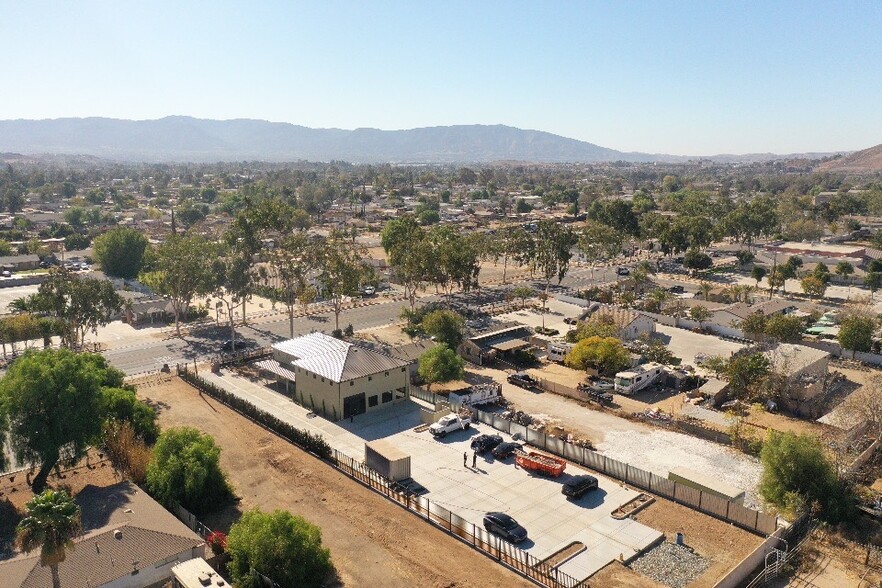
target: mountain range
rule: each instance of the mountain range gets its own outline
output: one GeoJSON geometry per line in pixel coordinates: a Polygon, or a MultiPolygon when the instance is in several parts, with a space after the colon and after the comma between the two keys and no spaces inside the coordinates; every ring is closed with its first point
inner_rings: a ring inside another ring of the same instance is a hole
{"type": "Polygon", "coordinates": [[[278,162],[302,160],[317,161],[341,160],[356,163],[483,163],[499,161],[552,162],[683,162],[693,159],[710,159],[722,162],[743,161],[747,162],[786,158],[820,158],[833,153],[818,153],[777,156],[773,154],[727,155],[692,157],[619,151],[542,131],[520,129],[502,125],[457,125],[400,130],[358,129],[317,129],[291,124],[248,119],[214,120],[170,115],[162,119],[137,121],[106,118],[68,118],[41,120],[0,120],[0,151],[27,154],[68,154],[89,155],[119,161],[165,162],[205,162],[255,160],[278,162]]]}
{"type": "Polygon", "coordinates": [[[835,158],[823,163],[818,167],[818,171],[841,173],[853,173],[857,174],[882,172],[882,144],[876,146],[849,154],[842,157],[835,158]]]}

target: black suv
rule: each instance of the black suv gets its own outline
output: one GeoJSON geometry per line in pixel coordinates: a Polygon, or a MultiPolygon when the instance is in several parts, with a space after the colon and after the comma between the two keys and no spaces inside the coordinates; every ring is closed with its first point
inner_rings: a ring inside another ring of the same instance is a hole
{"type": "Polygon", "coordinates": [[[507,378],[507,382],[526,389],[538,388],[538,383],[536,379],[524,372],[516,372],[518,373],[510,374],[507,378]]]}
{"type": "Polygon", "coordinates": [[[598,488],[598,480],[594,476],[588,475],[577,475],[569,478],[562,486],[562,493],[569,498],[579,498],[588,492],[598,488]]]}
{"type": "Polygon", "coordinates": [[[516,453],[518,451],[522,450],[523,446],[522,444],[511,442],[505,442],[496,446],[492,451],[493,456],[498,459],[505,459],[516,453]]]}
{"type": "Polygon", "coordinates": [[[238,339],[234,341],[232,340],[226,340],[222,346],[222,350],[227,352],[244,350],[249,347],[249,343],[244,340],[238,339]]]}
{"type": "Polygon", "coordinates": [[[471,448],[474,449],[477,453],[482,454],[495,448],[503,442],[502,436],[496,435],[491,435],[481,434],[473,439],[471,443],[471,448]]]}
{"type": "Polygon", "coordinates": [[[515,543],[519,543],[527,539],[527,531],[513,518],[507,514],[499,512],[489,512],[484,516],[483,521],[484,528],[490,533],[497,535],[506,540],[515,543]]]}

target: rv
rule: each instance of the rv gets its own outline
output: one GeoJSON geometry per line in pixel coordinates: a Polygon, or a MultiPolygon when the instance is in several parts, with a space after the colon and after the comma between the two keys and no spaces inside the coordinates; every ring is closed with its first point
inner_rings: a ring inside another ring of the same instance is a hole
{"type": "Polygon", "coordinates": [[[664,366],[656,363],[650,363],[639,365],[629,370],[617,373],[615,377],[615,389],[616,393],[626,395],[633,394],[643,389],[657,381],[665,372],[664,366]]]}
{"type": "Polygon", "coordinates": [[[549,360],[554,362],[563,363],[567,354],[576,346],[574,344],[563,341],[550,341],[547,346],[547,356],[549,360]]]}

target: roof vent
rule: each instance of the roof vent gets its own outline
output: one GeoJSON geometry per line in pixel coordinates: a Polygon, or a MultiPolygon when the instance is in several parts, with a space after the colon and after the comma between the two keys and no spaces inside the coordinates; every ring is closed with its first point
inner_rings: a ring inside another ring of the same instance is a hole
{"type": "Polygon", "coordinates": [[[215,580],[216,585],[219,586],[224,586],[226,585],[224,580],[222,578],[218,577],[215,580]]]}
{"type": "Polygon", "coordinates": [[[211,578],[209,574],[205,573],[200,573],[197,578],[198,582],[203,586],[209,586],[211,583],[211,578]]]}
{"type": "Polygon", "coordinates": [[[120,529],[116,529],[113,533],[115,538],[120,541],[123,537],[122,531],[120,529]]]}

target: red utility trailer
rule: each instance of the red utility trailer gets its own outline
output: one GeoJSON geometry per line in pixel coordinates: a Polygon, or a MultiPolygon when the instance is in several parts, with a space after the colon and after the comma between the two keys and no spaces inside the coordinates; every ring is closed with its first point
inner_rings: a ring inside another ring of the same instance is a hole
{"type": "Polygon", "coordinates": [[[525,453],[521,452],[516,454],[516,464],[525,469],[534,471],[554,477],[560,476],[565,469],[566,465],[565,460],[534,452],[525,453]]]}

